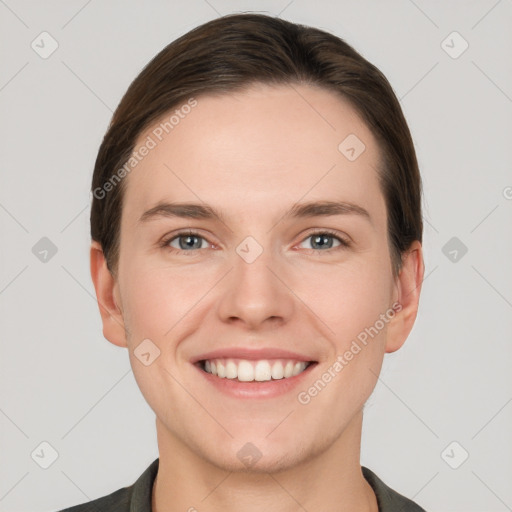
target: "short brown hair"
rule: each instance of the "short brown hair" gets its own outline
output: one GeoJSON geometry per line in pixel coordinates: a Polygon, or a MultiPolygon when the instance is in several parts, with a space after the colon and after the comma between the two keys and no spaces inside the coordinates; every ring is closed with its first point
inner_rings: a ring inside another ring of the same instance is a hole
{"type": "Polygon", "coordinates": [[[139,135],[155,121],[174,107],[191,98],[210,93],[228,93],[256,83],[280,85],[299,84],[319,86],[339,94],[347,100],[368,125],[378,142],[381,154],[379,180],[388,213],[388,235],[393,274],[397,275],[401,267],[402,255],[416,239],[422,241],[421,179],[412,138],[398,100],[384,75],[343,40],[325,31],[261,14],[233,14],[212,20],[190,31],[167,46],[150,61],[129,87],[116,110],[98,152],[92,181],[91,238],[101,244],[109,269],[115,276],[119,258],[120,227],[125,179],[102,195],[97,193],[129,159],[139,135]]]}

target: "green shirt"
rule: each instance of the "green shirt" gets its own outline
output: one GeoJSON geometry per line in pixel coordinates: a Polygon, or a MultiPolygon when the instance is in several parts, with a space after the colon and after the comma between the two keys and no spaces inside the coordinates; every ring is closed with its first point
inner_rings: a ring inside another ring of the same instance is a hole
{"type": "MultiPolygon", "coordinates": [[[[142,474],[135,483],[128,487],[122,488],[110,494],[83,504],[64,509],[58,512],[151,512],[152,491],[153,483],[157,473],[159,462],[158,457],[142,474]]],[[[368,468],[362,467],[363,475],[375,492],[380,512],[425,512],[425,510],[407,498],[401,495],[387,486],[368,468]]]]}

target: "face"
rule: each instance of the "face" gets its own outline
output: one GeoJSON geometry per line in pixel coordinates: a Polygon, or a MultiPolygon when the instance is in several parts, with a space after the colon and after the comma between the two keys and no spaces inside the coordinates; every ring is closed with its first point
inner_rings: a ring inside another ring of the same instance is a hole
{"type": "Polygon", "coordinates": [[[114,293],[127,334],[126,339],[133,371],[142,392],[157,417],[158,436],[172,446],[186,450],[205,461],[230,471],[253,465],[254,470],[267,471],[291,467],[337,444],[359,415],[376,382],[383,356],[390,347],[398,289],[391,272],[385,200],[378,184],[379,149],[373,135],[348,102],[323,89],[306,86],[257,86],[235,94],[198,97],[195,107],[185,110],[167,134],[158,122],[139,137],[137,146],[155,144],[127,177],[122,216],[119,266],[114,293]]]}

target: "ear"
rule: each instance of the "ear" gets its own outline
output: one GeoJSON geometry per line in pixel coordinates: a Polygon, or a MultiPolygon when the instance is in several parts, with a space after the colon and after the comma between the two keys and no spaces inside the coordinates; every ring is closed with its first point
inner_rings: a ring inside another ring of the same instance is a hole
{"type": "Polygon", "coordinates": [[[395,300],[398,305],[395,309],[396,313],[392,319],[388,324],[386,347],[386,353],[391,353],[399,349],[404,343],[411,331],[417,315],[419,300],[424,273],[424,265],[421,242],[415,240],[408,250],[403,256],[402,261],[402,267],[396,280],[396,285],[395,300]]]}
{"type": "Polygon", "coordinates": [[[120,301],[118,285],[107,266],[101,245],[97,241],[92,241],[90,252],[90,270],[96,293],[97,300],[103,324],[103,334],[106,339],[115,345],[122,347],[127,347],[126,333],[122,310],[118,305],[120,301]]]}

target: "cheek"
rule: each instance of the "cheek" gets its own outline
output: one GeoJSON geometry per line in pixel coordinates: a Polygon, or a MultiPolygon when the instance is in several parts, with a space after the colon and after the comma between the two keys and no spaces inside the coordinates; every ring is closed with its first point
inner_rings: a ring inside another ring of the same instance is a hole
{"type": "Polygon", "coordinates": [[[176,352],[177,344],[173,342],[173,335],[183,327],[182,321],[190,311],[191,307],[197,299],[190,290],[194,291],[194,284],[189,282],[178,272],[168,269],[145,267],[135,260],[125,267],[123,277],[123,305],[125,309],[124,320],[129,331],[128,340],[130,361],[134,376],[141,392],[157,416],[170,414],[168,404],[182,401],[180,388],[173,379],[176,368],[176,352]],[[150,353],[149,357],[144,361],[143,353],[150,353]]]}
{"type": "MultiPolygon", "coordinates": [[[[322,288],[322,293],[315,293],[311,307],[328,327],[328,331],[324,331],[331,346],[331,354],[324,366],[323,373],[307,383],[299,400],[300,404],[314,404],[310,410],[319,415],[321,411],[329,410],[332,416],[330,420],[339,425],[345,424],[351,412],[361,407],[366,401],[374,388],[383,360],[387,327],[394,315],[389,301],[392,281],[385,265],[379,263],[377,258],[373,265],[367,258],[364,264],[331,271],[322,288]]],[[[308,286],[315,284],[313,278],[308,286]]]]}
{"type": "Polygon", "coordinates": [[[326,270],[322,275],[315,272],[315,276],[305,281],[307,289],[304,290],[304,296],[309,296],[311,307],[320,317],[330,329],[332,334],[340,348],[363,330],[373,325],[390,307],[390,298],[392,294],[392,279],[385,259],[373,258],[363,258],[349,266],[334,266],[326,270]]]}
{"type": "Polygon", "coordinates": [[[133,264],[126,268],[123,291],[123,302],[131,328],[136,335],[163,340],[168,332],[182,319],[188,314],[201,295],[200,276],[174,269],[158,268],[146,268],[142,265],[133,264]]]}

